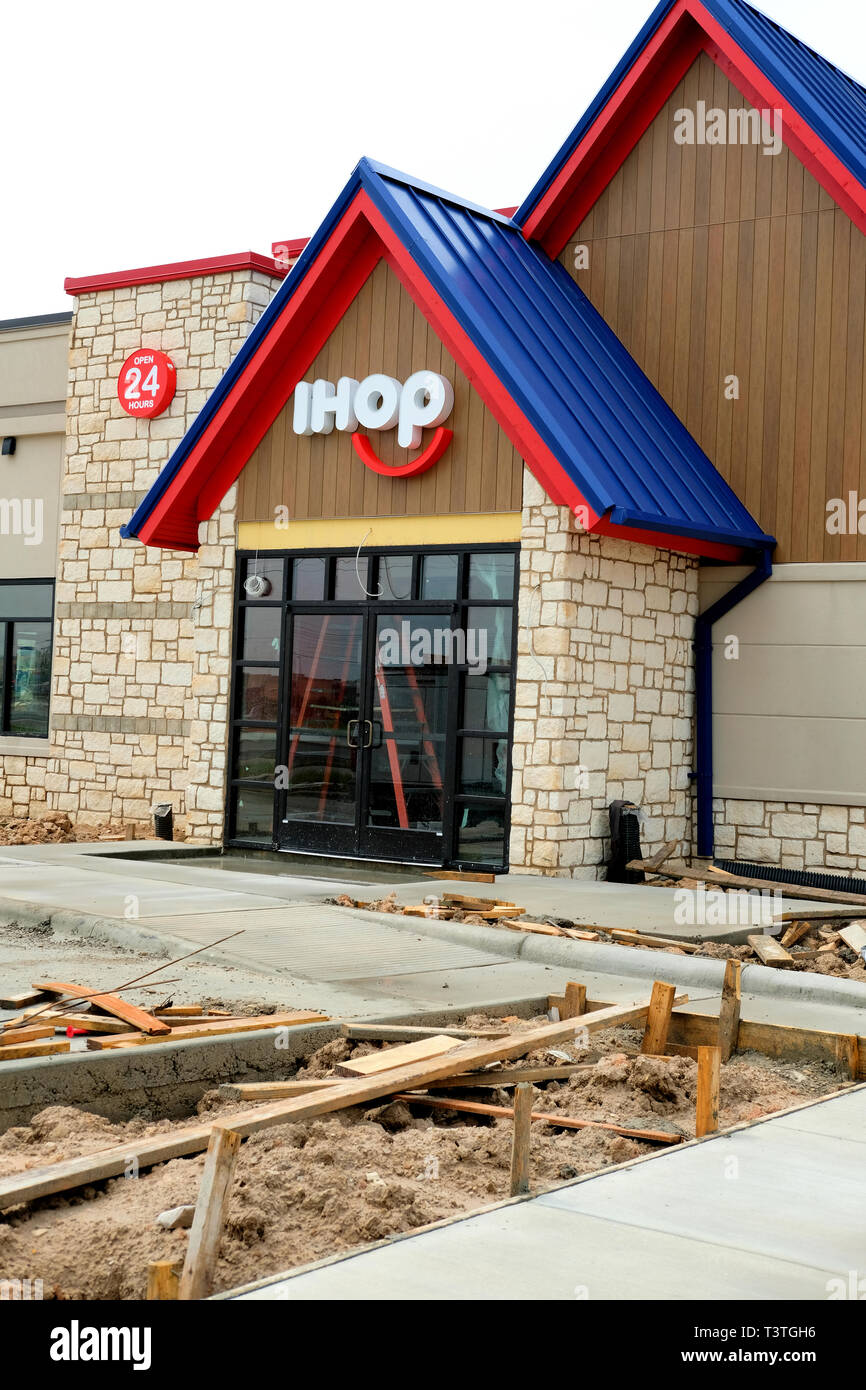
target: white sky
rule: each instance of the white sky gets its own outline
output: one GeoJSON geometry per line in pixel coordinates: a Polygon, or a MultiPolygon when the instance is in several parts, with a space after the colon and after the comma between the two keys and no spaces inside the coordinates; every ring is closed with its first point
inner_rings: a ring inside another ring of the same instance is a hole
{"type": "MultiPolygon", "coordinates": [[[[148,1],[144,5],[111,0],[10,0],[0,10],[0,50],[3,54],[0,185],[3,191],[0,319],[72,307],[63,290],[63,278],[250,249],[269,252],[271,241],[312,234],[363,153],[490,207],[521,202],[652,10],[653,0],[411,0],[338,0],[148,1]]],[[[866,5],[857,0],[760,0],[764,11],[866,83],[866,5]]]]}

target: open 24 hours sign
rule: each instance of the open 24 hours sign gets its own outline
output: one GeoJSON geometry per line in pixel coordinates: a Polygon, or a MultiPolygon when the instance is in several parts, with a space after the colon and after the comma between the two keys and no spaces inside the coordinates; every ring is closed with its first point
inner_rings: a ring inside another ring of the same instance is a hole
{"type": "Polygon", "coordinates": [[[142,348],[132,353],[123,364],[118,380],[117,394],[123,409],[132,416],[152,418],[164,412],[170,404],[176,390],[176,369],[170,358],[163,351],[142,348]]]}

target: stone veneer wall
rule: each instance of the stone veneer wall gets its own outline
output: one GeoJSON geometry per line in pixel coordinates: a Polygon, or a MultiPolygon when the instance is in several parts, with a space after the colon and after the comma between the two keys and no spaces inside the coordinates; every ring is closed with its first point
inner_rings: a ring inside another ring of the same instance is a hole
{"type": "Polygon", "coordinates": [[[866,869],[866,808],[837,805],[740,800],[724,798],[714,800],[715,857],[765,864],[792,870],[825,870],[845,876],[862,876],[866,869]]]}
{"type": "Polygon", "coordinates": [[[512,870],[586,878],[602,878],[609,845],[608,804],[624,797],[643,809],[642,844],[647,855],[676,837],[688,853],[691,847],[694,683],[692,643],[697,610],[697,562],[689,557],[578,531],[569,510],[550,504],[534,477],[525,473],[513,759],[511,857],[512,870]]]}
{"type": "Polygon", "coordinates": [[[220,840],[223,820],[235,539],[234,488],[213,520],[202,525],[203,544],[198,556],[147,548],[136,541],[121,541],[117,532],[147,490],[274,293],[280,280],[255,271],[246,270],[80,295],[73,321],[56,607],[50,756],[25,768],[33,811],[40,801],[87,824],[111,816],[149,824],[154,802],[172,802],[177,820],[199,839],[220,840]],[[178,370],[177,393],[167,413],[151,421],[132,418],[122,410],[116,392],[119,370],[128,353],[139,346],[169,351],[178,370]]]}

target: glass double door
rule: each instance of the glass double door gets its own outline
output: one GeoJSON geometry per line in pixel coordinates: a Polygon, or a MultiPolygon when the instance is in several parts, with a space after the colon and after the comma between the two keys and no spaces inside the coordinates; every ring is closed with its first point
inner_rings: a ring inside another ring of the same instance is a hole
{"type": "Polygon", "coordinates": [[[446,752],[453,669],[436,656],[446,650],[457,607],[445,605],[389,613],[373,607],[294,608],[290,620],[290,659],[288,676],[286,746],[280,816],[280,849],[441,865],[444,858],[447,801],[446,752]]]}

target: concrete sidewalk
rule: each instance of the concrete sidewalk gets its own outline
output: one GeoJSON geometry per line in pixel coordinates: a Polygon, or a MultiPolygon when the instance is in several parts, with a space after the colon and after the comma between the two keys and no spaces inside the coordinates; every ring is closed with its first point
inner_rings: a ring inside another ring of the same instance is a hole
{"type": "Polygon", "coordinates": [[[862,1188],[866,1149],[866,1086],[842,1095],[587,1178],[534,1198],[523,1199],[297,1273],[290,1273],[219,1297],[223,1299],[288,1301],[521,1300],[826,1300],[834,1287],[848,1289],[849,1271],[862,1270],[866,1233],[862,1188]]]}

